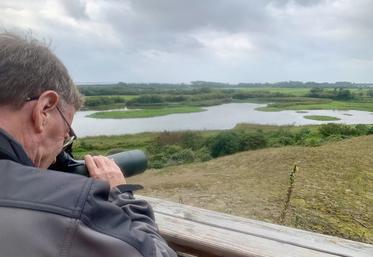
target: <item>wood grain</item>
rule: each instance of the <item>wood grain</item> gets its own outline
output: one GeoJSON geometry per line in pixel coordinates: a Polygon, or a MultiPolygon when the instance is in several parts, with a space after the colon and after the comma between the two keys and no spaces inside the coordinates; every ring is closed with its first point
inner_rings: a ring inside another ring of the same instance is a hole
{"type": "Polygon", "coordinates": [[[278,257],[283,256],[306,257],[320,256],[325,257],[339,256],[342,257],[373,257],[373,245],[338,238],[264,222],[239,217],[180,204],[159,199],[142,196],[137,196],[137,198],[146,200],[151,204],[154,210],[157,223],[162,234],[174,249],[197,256],[222,256],[241,257],[245,256],[256,257],[278,257]]]}

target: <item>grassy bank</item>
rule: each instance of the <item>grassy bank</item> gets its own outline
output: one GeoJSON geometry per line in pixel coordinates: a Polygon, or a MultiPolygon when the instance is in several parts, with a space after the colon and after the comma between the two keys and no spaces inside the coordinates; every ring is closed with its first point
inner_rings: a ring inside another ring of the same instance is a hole
{"type": "Polygon", "coordinates": [[[304,118],[312,120],[323,121],[336,121],[340,120],[339,118],[331,116],[317,115],[307,115],[303,116],[304,118]]]}
{"type": "Polygon", "coordinates": [[[179,113],[186,113],[199,112],[204,111],[204,109],[200,107],[188,106],[184,106],[182,107],[170,107],[166,108],[148,109],[130,110],[132,109],[120,111],[120,110],[113,111],[97,112],[90,115],[87,116],[89,117],[96,118],[109,119],[113,119],[136,118],[140,118],[160,116],[179,113]]]}
{"type": "Polygon", "coordinates": [[[278,224],[283,207],[289,181],[289,174],[295,163],[300,167],[296,175],[293,195],[290,202],[290,208],[286,214],[285,225],[365,242],[373,243],[373,219],[372,215],[373,207],[373,136],[364,136],[327,144],[319,147],[290,146],[278,148],[271,148],[245,152],[223,157],[206,162],[170,167],[159,170],[149,170],[143,174],[129,179],[129,183],[142,183],[146,189],[138,193],[199,207],[228,213],[278,224]]]}

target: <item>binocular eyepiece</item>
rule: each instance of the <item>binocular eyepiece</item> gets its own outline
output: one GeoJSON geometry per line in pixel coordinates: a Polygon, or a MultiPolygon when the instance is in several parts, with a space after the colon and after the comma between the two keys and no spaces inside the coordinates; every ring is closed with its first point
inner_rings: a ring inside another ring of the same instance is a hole
{"type": "MultiPolygon", "coordinates": [[[[145,171],[147,167],[148,162],[147,157],[143,151],[139,150],[132,150],[130,151],[126,151],[107,156],[109,158],[113,160],[121,169],[125,177],[133,176],[141,173],[145,171]]],[[[56,158],[56,162],[48,168],[49,169],[66,172],[83,175],[84,176],[89,176],[89,173],[84,161],[85,160],[75,160],[70,152],[66,151],[62,151],[56,158]]]]}

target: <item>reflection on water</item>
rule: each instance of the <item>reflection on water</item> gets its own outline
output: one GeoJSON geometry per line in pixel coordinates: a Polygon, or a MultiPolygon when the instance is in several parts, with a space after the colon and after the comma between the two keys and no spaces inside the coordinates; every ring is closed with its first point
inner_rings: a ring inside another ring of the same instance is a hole
{"type": "Polygon", "coordinates": [[[318,124],[328,123],[328,122],[308,120],[302,117],[305,115],[322,115],[338,117],[340,120],[334,122],[349,124],[373,124],[373,116],[370,112],[358,111],[316,110],[306,110],[307,113],[296,111],[264,112],[258,111],[254,108],[266,106],[262,104],[242,103],[231,103],[217,106],[205,107],[206,111],[197,113],[173,114],[165,116],[147,118],[125,119],[99,119],[84,117],[87,115],[93,113],[93,111],[78,112],[75,116],[73,126],[79,136],[112,135],[141,133],[139,132],[160,131],[201,130],[219,130],[232,128],[239,123],[248,123],[278,125],[287,125],[291,124],[295,125],[318,124]]]}

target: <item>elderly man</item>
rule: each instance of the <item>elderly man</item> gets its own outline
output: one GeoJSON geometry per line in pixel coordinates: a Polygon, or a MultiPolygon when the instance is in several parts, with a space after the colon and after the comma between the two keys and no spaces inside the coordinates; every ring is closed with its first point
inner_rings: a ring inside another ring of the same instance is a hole
{"type": "Polygon", "coordinates": [[[65,67],[49,49],[34,39],[24,39],[11,33],[0,33],[0,256],[12,257],[73,256],[101,257],[117,256],[176,256],[159,234],[151,208],[146,202],[134,199],[131,190],[118,166],[110,159],[100,156],[93,157],[88,155],[85,159],[91,178],[49,170],[48,167],[55,162],[56,156],[71,143],[75,135],[71,127],[74,114],[81,106],[82,100],[65,67]]]}

